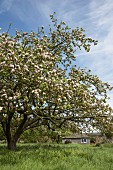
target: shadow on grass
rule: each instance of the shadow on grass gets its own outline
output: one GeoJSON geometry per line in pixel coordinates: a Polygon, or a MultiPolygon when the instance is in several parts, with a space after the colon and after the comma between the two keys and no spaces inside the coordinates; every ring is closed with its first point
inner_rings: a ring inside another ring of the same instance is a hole
{"type": "MultiPolygon", "coordinates": [[[[85,147],[87,148],[88,146],[77,144],[52,144],[44,143],[46,144],[38,143],[26,143],[22,144],[18,143],[17,146],[17,148],[15,152],[22,151],[29,151],[33,150],[31,151],[35,150],[34,151],[40,148],[43,149],[49,150],[52,149],[57,150],[68,149],[72,149],[83,148],[81,147],[85,148],[85,147]]],[[[13,151],[9,151],[7,148],[6,144],[0,144],[0,154],[5,151],[7,152],[7,151],[11,152],[13,151]]]]}

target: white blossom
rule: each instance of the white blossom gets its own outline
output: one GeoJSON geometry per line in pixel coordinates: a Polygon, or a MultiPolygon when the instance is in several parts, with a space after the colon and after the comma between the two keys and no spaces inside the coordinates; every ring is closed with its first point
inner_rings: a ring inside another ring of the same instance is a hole
{"type": "Polygon", "coordinates": [[[0,111],[4,108],[0,106],[0,111]]]}

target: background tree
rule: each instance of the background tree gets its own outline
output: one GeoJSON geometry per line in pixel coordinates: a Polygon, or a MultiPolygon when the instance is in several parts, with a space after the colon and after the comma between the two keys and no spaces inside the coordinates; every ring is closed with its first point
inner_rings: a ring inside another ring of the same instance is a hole
{"type": "Polygon", "coordinates": [[[72,66],[72,62],[76,60],[75,54],[76,50],[84,48],[88,52],[92,43],[97,44],[97,41],[91,39],[86,37],[82,28],[70,29],[62,20],[59,24],[52,14],[51,19],[53,24],[50,28],[48,35],[45,35],[44,31],[44,27],[40,28],[37,33],[31,32],[29,33],[16,31],[16,35],[11,36],[6,32],[0,34],[0,121],[7,140],[8,149],[15,150],[16,148],[16,144],[22,133],[26,130],[37,126],[44,123],[51,129],[62,128],[63,125],[71,121],[80,129],[84,127],[86,128],[93,127],[101,128],[104,126],[108,127],[112,109],[106,104],[107,96],[107,91],[112,89],[108,83],[104,83],[96,76],[91,75],[89,71],[72,66]]]}

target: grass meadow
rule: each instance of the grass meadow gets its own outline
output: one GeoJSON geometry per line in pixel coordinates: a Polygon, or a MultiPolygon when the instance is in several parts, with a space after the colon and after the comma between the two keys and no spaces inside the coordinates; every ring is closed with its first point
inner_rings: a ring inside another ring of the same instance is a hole
{"type": "Polygon", "coordinates": [[[108,144],[110,145],[105,144],[98,147],[93,146],[89,145],[89,146],[84,145],[72,144],[59,144],[61,145],[53,144],[19,144],[16,152],[10,151],[7,150],[5,144],[0,144],[0,170],[113,170],[113,145],[108,144]]]}

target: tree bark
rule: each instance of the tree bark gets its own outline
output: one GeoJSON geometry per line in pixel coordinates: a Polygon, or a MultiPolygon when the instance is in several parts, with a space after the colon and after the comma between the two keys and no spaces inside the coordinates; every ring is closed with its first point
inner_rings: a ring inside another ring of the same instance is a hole
{"type": "Polygon", "coordinates": [[[16,149],[16,141],[12,140],[11,141],[7,141],[7,148],[10,150],[15,151],[16,149]]]}
{"type": "Polygon", "coordinates": [[[10,124],[7,124],[5,133],[7,141],[7,148],[10,150],[15,151],[16,149],[16,144],[17,142],[24,130],[24,126],[26,122],[27,118],[27,115],[24,115],[24,117],[17,129],[14,135],[11,135],[11,129],[10,124]]]}
{"type": "Polygon", "coordinates": [[[58,135],[57,138],[57,144],[61,143],[60,142],[60,135],[58,135]]]}

